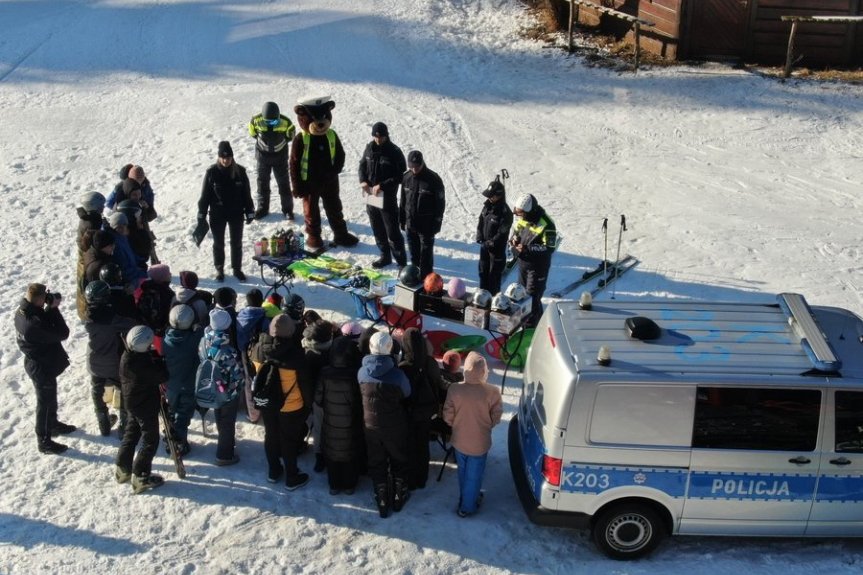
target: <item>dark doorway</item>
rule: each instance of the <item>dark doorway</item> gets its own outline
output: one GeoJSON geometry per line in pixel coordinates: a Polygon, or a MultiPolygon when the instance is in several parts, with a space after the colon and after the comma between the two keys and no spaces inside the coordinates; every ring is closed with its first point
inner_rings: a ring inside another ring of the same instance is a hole
{"type": "Polygon", "coordinates": [[[743,57],[745,52],[745,41],[752,0],[689,0],[688,30],[686,34],[689,57],[743,57]]]}

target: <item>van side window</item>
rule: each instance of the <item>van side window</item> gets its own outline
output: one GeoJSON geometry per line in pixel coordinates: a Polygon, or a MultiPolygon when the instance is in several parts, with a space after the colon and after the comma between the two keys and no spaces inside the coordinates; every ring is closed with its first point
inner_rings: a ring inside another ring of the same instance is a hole
{"type": "Polygon", "coordinates": [[[816,447],[819,423],[821,392],[816,390],[711,387],[698,387],[692,447],[701,448],[790,451],[813,451],[816,447]]]}
{"type": "Polygon", "coordinates": [[[837,391],[835,395],[835,452],[863,453],[863,392],[837,391]]]}

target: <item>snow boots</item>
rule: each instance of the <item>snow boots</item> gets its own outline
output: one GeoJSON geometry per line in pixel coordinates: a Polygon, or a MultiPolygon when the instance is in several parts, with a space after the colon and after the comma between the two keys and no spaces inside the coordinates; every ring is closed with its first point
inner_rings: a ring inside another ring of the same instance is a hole
{"type": "Polygon", "coordinates": [[[285,489],[289,491],[293,491],[307,484],[310,480],[309,474],[304,473],[299,473],[292,477],[286,478],[285,489]]]}
{"type": "Polygon", "coordinates": [[[134,494],[139,494],[145,491],[159,487],[164,484],[164,479],[158,475],[150,473],[140,475],[134,474],[131,477],[131,482],[134,494]]]}
{"type": "Polygon", "coordinates": [[[107,410],[103,411],[97,411],[96,415],[100,433],[104,437],[109,436],[112,428],[118,421],[118,416],[114,414],[109,414],[107,410]]]}
{"type": "Polygon", "coordinates": [[[128,483],[131,479],[131,472],[125,470],[119,466],[115,466],[115,470],[114,475],[116,481],[120,484],[128,483]]]}
{"type": "Polygon", "coordinates": [[[407,483],[400,479],[395,479],[394,484],[392,506],[393,511],[400,512],[410,497],[410,492],[407,483]]]}
{"type": "Polygon", "coordinates": [[[38,449],[40,453],[45,454],[60,454],[66,451],[68,448],[66,445],[55,442],[52,439],[48,438],[49,439],[39,440],[38,445],[38,449]]]}
{"type": "Polygon", "coordinates": [[[390,514],[391,509],[390,507],[389,486],[385,483],[374,485],[374,497],[381,518],[387,518],[390,514]]]}
{"type": "Polygon", "coordinates": [[[359,241],[358,237],[346,231],[343,234],[337,235],[334,238],[333,243],[338,246],[345,247],[352,247],[356,245],[359,241]]]}

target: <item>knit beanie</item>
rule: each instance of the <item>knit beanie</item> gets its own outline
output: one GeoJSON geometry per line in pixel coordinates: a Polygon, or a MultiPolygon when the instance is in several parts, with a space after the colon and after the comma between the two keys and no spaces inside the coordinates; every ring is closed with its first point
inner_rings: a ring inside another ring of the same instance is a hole
{"type": "Polygon", "coordinates": [[[482,383],[486,382],[488,374],[488,370],[486,362],[483,356],[476,352],[469,352],[464,363],[464,379],[465,383],[482,383]]]}
{"type": "Polygon", "coordinates": [[[154,331],[148,326],[139,325],[131,328],[126,337],[126,343],[130,351],[142,353],[148,351],[154,340],[154,331]]]}
{"type": "Polygon", "coordinates": [[[286,339],[291,339],[296,331],[296,323],[286,314],[279,314],[272,319],[269,328],[269,333],[272,337],[276,337],[286,339]]]}
{"type": "Polygon", "coordinates": [[[229,313],[222,309],[214,309],[209,313],[210,321],[210,328],[215,331],[225,331],[231,326],[231,317],[229,313]]]}
{"type": "Polygon", "coordinates": [[[184,304],[174,305],[169,314],[169,323],[172,328],[183,330],[187,330],[191,328],[195,321],[196,315],[192,307],[184,304]]]}
{"type": "Polygon", "coordinates": [[[193,290],[197,288],[199,280],[198,276],[195,272],[186,270],[179,273],[180,284],[184,288],[193,290]]]}
{"type": "Polygon", "coordinates": [[[147,270],[148,277],[153,281],[159,283],[170,283],[171,279],[171,274],[170,267],[166,264],[155,264],[147,270]]]}
{"type": "Polygon", "coordinates": [[[213,295],[215,304],[223,308],[232,306],[236,303],[237,297],[236,291],[232,288],[228,287],[221,287],[216,289],[213,295]]]}
{"type": "Polygon", "coordinates": [[[221,141],[218,145],[218,156],[223,158],[228,157],[233,157],[233,151],[231,145],[228,141],[221,141]]]}
{"type": "Polygon", "coordinates": [[[392,349],[393,343],[392,337],[389,334],[379,331],[370,338],[369,345],[370,353],[374,355],[389,355],[392,349]]]}

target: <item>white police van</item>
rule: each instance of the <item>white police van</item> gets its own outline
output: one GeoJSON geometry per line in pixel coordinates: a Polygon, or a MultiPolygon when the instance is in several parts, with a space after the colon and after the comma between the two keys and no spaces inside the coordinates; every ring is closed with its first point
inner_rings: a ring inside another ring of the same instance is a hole
{"type": "Polygon", "coordinates": [[[578,302],[562,301],[550,305],[537,328],[527,358],[519,408],[509,427],[509,458],[519,496],[531,520],[541,524],[592,528],[593,540],[603,552],[617,559],[633,559],[650,553],[666,534],[756,536],[863,536],[863,319],[844,309],[810,306],[799,294],[779,294],[776,304],[707,303],[674,301],[612,301],[579,306],[578,302]]]}

